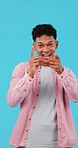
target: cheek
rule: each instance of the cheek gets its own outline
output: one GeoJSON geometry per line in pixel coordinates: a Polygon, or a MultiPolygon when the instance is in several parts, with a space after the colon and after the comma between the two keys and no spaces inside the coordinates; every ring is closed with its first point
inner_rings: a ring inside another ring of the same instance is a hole
{"type": "Polygon", "coordinates": [[[56,48],[54,47],[52,47],[51,51],[54,52],[56,51],[56,48]]]}
{"type": "Polygon", "coordinates": [[[55,51],[57,47],[55,43],[54,46],[52,48],[53,51],[55,51]]]}
{"type": "Polygon", "coordinates": [[[43,50],[41,49],[37,49],[38,54],[40,55],[41,54],[43,50]]]}

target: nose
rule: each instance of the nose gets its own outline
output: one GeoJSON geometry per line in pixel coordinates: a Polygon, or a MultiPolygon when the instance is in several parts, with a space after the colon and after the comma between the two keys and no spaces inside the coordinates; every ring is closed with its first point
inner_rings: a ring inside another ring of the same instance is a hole
{"type": "Polygon", "coordinates": [[[48,47],[46,45],[43,47],[43,51],[46,52],[48,51],[48,47]]]}

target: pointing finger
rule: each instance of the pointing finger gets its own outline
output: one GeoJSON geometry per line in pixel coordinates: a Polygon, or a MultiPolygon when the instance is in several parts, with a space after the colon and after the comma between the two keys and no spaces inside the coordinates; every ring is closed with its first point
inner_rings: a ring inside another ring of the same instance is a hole
{"type": "Polygon", "coordinates": [[[59,59],[59,56],[58,55],[54,53],[54,58],[59,59]]]}
{"type": "Polygon", "coordinates": [[[52,58],[57,59],[59,59],[59,56],[55,53],[53,53],[52,58]]]}
{"type": "Polygon", "coordinates": [[[34,55],[35,48],[33,44],[32,47],[31,56],[35,56],[34,55]]]}

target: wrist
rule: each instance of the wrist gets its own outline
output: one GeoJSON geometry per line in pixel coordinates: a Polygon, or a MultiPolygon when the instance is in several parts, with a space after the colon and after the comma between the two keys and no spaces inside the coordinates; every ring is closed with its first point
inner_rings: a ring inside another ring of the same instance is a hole
{"type": "Polygon", "coordinates": [[[29,70],[27,73],[32,79],[34,77],[34,73],[33,75],[29,70]]]}
{"type": "Polygon", "coordinates": [[[58,73],[60,76],[64,70],[63,66],[61,66],[60,71],[59,69],[58,73]]]}

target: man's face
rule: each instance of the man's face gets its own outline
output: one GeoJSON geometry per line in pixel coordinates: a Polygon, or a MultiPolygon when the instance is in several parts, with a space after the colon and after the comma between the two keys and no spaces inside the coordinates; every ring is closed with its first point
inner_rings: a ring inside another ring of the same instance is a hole
{"type": "Polygon", "coordinates": [[[42,35],[41,37],[37,37],[35,43],[34,43],[36,51],[37,51],[39,56],[40,56],[40,65],[47,66],[49,66],[49,61],[48,57],[53,57],[57,47],[58,47],[58,43],[54,38],[53,36],[42,35]]]}

